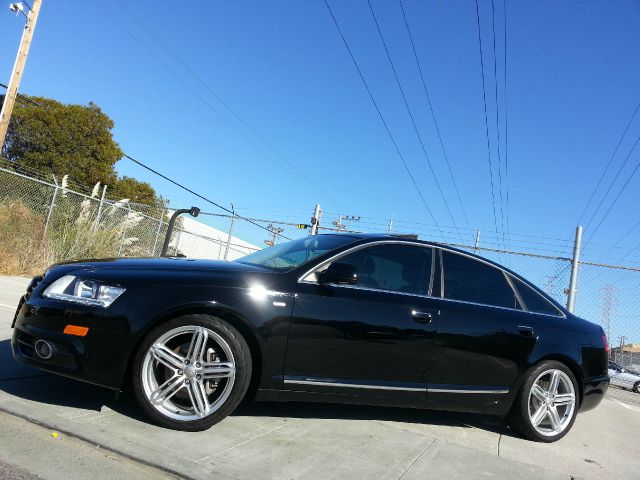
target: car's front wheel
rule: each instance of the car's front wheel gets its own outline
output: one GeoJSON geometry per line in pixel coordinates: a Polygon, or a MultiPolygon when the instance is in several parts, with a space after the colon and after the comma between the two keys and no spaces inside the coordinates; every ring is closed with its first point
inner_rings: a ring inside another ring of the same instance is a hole
{"type": "Polygon", "coordinates": [[[529,439],[544,442],[552,442],[558,440],[568,433],[574,423],[578,406],[577,383],[573,374],[564,364],[556,361],[545,361],[532,368],[528,373],[524,382],[517,395],[508,418],[510,426],[529,439]]]}
{"type": "Polygon", "coordinates": [[[133,367],[133,389],[138,402],[147,415],[160,425],[174,429],[189,431],[205,430],[230,414],[238,405],[248,389],[252,367],[250,350],[242,335],[226,321],[209,315],[194,314],[173,319],[156,327],[146,336],[136,354],[133,367]]]}

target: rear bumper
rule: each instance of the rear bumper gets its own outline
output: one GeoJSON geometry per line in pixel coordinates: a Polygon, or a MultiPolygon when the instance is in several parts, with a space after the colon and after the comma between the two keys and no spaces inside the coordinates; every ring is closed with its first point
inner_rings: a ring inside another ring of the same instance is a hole
{"type": "Polygon", "coordinates": [[[610,382],[610,378],[608,374],[591,378],[585,381],[583,385],[583,398],[580,407],[581,412],[587,411],[592,409],[599,405],[606,393],[610,382]]]}

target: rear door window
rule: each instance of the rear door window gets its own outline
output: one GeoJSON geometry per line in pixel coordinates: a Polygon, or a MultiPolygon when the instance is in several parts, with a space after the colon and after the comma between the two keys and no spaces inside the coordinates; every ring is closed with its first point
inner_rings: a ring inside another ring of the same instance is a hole
{"type": "Polygon", "coordinates": [[[442,263],[444,283],[444,298],[487,305],[518,309],[520,305],[514,292],[502,271],[490,265],[466,256],[442,250],[442,263]]]}

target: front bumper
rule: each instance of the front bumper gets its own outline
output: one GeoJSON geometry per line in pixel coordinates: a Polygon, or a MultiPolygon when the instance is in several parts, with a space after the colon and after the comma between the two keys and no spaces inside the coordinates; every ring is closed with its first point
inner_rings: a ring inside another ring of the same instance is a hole
{"type": "Polygon", "coordinates": [[[102,313],[95,308],[69,305],[58,301],[45,299],[29,292],[21,301],[13,323],[14,330],[11,342],[14,359],[21,363],[54,373],[113,389],[120,389],[128,366],[129,355],[133,348],[131,336],[123,333],[106,330],[100,327],[104,323],[102,313]],[[35,350],[35,345],[38,340],[44,340],[53,347],[51,357],[45,360],[39,357],[35,350]],[[89,327],[87,336],[81,337],[62,333],[67,324],[89,327]]]}

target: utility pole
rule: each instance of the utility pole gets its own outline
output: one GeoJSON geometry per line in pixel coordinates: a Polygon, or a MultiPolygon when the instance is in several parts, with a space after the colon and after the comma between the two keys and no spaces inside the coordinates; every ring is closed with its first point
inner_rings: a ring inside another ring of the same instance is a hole
{"type": "Polygon", "coordinates": [[[275,227],[271,224],[269,224],[267,228],[272,234],[272,236],[271,240],[265,240],[264,243],[268,246],[273,247],[275,244],[276,239],[278,235],[284,231],[284,229],[283,228],[275,227]]]}
{"type": "Polygon", "coordinates": [[[579,268],[582,237],[582,226],[577,226],[576,231],[573,255],[571,265],[571,271],[569,288],[566,291],[568,296],[567,303],[567,309],[574,314],[576,297],[579,268]]]}
{"type": "Polygon", "coordinates": [[[17,55],[0,114],[0,150],[4,144],[11,116],[23,71],[25,66],[30,46],[38,16],[42,0],[34,0],[33,5],[26,14],[24,11],[24,6],[22,2],[14,3],[10,4],[10,9],[16,12],[16,14],[21,13],[26,16],[26,21],[17,55]]]}
{"type": "Polygon", "coordinates": [[[311,223],[310,236],[313,235],[317,235],[321,216],[322,212],[321,208],[319,204],[316,204],[313,215],[311,219],[311,223]]]}
{"type": "Polygon", "coordinates": [[[388,229],[387,233],[390,234],[391,234],[393,225],[393,221],[394,220],[390,219],[388,225],[388,229]]]}
{"type": "Polygon", "coordinates": [[[224,256],[224,260],[228,260],[228,255],[232,237],[235,221],[236,219],[235,210],[232,203],[231,208],[232,206],[232,213],[228,235],[228,236],[225,248],[224,256]]]}

